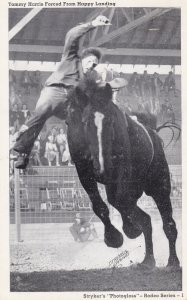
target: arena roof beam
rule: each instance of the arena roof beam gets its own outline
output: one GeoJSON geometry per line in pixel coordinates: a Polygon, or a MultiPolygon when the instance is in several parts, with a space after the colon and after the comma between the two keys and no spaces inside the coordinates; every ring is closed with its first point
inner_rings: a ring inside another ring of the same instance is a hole
{"type": "Polygon", "coordinates": [[[132,22],[133,21],[132,14],[129,14],[126,8],[122,8],[122,12],[125,17],[126,18],[128,22],[132,22]]]}
{"type": "Polygon", "coordinates": [[[168,37],[166,41],[166,44],[169,44],[171,40],[175,34],[177,30],[180,25],[180,21],[176,21],[178,22],[174,22],[173,27],[170,32],[169,34],[168,32],[168,37]]]}
{"type": "MultiPolygon", "coordinates": [[[[172,49],[149,49],[129,48],[119,48],[115,49],[101,48],[101,52],[102,51],[104,55],[113,55],[113,56],[117,55],[126,56],[126,55],[133,56],[157,56],[168,57],[166,56],[173,57],[179,57],[181,56],[181,52],[180,50],[172,49]]],[[[60,53],[60,55],[63,51],[63,47],[61,46],[57,46],[37,45],[31,45],[9,44],[9,51],[11,52],[15,52],[46,53],[60,53]]]]}
{"type": "Polygon", "coordinates": [[[18,44],[9,44],[9,51],[12,52],[20,52],[43,53],[62,53],[63,51],[64,46],[59,46],[41,45],[36,45],[18,44]]]}
{"type": "Polygon", "coordinates": [[[94,42],[94,46],[99,46],[106,43],[123,34],[147,22],[152,19],[157,17],[171,10],[173,8],[164,9],[166,8],[157,8],[148,13],[143,16],[138,18],[131,22],[111,32],[107,35],[102,37],[95,41],[94,42]]]}
{"type": "Polygon", "coordinates": [[[152,9],[150,8],[144,8],[143,6],[143,9],[146,14],[150,13],[152,9]]]}
{"type": "Polygon", "coordinates": [[[165,57],[179,57],[181,56],[181,52],[180,50],[172,49],[147,49],[129,48],[119,48],[115,49],[101,48],[103,54],[106,55],[111,55],[116,56],[114,55],[129,56],[147,56],[152,57],[150,56],[165,57]]]}
{"type": "MultiPolygon", "coordinates": [[[[150,22],[149,20],[144,28],[144,33],[142,35],[140,42],[141,45],[145,45],[145,41],[146,41],[150,26],[151,26],[152,22],[152,20],[150,20],[150,22]]],[[[134,31],[136,31],[135,29],[134,31]]]]}
{"type": "Polygon", "coordinates": [[[43,8],[34,8],[20,20],[9,32],[9,41],[21,30],[38,14],[42,9],[43,8]]]}
{"type": "Polygon", "coordinates": [[[161,36],[161,33],[164,32],[165,28],[166,28],[167,20],[165,19],[163,19],[161,25],[160,23],[159,29],[155,35],[155,37],[152,43],[154,44],[152,45],[159,45],[159,41],[161,36]]]}

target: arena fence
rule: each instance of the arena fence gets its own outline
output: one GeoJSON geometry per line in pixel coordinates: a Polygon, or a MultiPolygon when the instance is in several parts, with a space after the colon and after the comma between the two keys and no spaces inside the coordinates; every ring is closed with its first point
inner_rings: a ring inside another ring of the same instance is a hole
{"type": "MultiPolygon", "coordinates": [[[[27,224],[34,228],[35,224],[48,224],[57,223],[66,225],[73,222],[76,213],[79,212],[88,219],[92,219],[93,222],[99,222],[99,220],[94,214],[91,205],[91,203],[79,180],[75,167],[72,166],[68,167],[32,167],[32,169],[27,169],[25,172],[15,169],[14,174],[10,180],[10,223],[16,232],[16,240],[21,242],[21,227],[27,224]]],[[[181,177],[181,166],[176,166],[170,166],[172,190],[171,194],[172,204],[174,209],[180,209],[181,207],[182,190],[181,177]]],[[[144,208],[155,209],[156,205],[150,197],[143,195],[139,201],[139,204],[144,208]]],[[[105,190],[104,186],[99,184],[98,187],[103,200],[107,203],[106,198],[105,190]]],[[[111,218],[115,217],[118,214],[114,208],[107,204],[110,211],[111,218]]],[[[40,237],[42,240],[42,230],[40,233],[40,237]]]]}

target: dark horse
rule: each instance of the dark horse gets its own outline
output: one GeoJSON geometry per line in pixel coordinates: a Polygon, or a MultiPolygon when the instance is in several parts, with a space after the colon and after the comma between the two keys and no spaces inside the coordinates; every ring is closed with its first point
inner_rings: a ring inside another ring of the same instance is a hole
{"type": "Polygon", "coordinates": [[[107,206],[103,201],[98,190],[97,181],[105,185],[108,202],[120,212],[122,219],[124,232],[128,238],[136,238],[143,233],[145,238],[146,254],[142,266],[155,267],[155,262],[153,251],[151,217],[136,205],[138,200],[144,192],[155,200],[163,221],[163,228],[169,243],[169,255],[168,266],[179,266],[179,261],[176,252],[176,245],[177,231],[175,222],[172,216],[172,208],[170,198],[171,185],[168,165],[166,160],[161,141],[158,135],[152,128],[132,119],[127,115],[125,116],[112,101],[112,92],[111,88],[108,84],[101,86],[96,85],[93,81],[84,81],[71,91],[69,95],[69,104],[67,121],[68,127],[68,138],[70,153],[75,165],[82,185],[88,194],[93,206],[93,210],[103,223],[105,228],[104,239],[107,246],[112,247],[120,247],[123,243],[123,236],[111,223],[109,216],[109,211],[107,206]]]}

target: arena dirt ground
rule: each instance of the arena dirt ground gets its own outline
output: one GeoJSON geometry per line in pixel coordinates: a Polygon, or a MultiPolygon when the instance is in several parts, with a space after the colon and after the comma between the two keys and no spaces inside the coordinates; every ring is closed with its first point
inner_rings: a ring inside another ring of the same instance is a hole
{"type": "Polygon", "coordinates": [[[92,270],[58,271],[24,273],[12,272],[10,277],[11,291],[14,292],[34,292],[63,291],[181,291],[182,287],[181,285],[182,273],[181,269],[173,271],[167,268],[155,268],[155,270],[151,272],[143,272],[134,268],[128,267],[130,268],[122,268],[114,270],[110,269],[92,270]]]}
{"type": "MultiPolygon", "coordinates": [[[[26,224],[22,226],[21,232],[22,242],[16,242],[15,225],[10,225],[10,285],[11,291],[29,292],[56,291],[182,291],[182,269],[172,270],[166,267],[169,253],[168,243],[162,229],[162,221],[156,213],[152,216],[153,234],[153,241],[156,264],[156,268],[150,272],[137,268],[137,264],[143,260],[145,253],[144,239],[143,236],[133,240],[128,239],[124,236],[124,245],[118,249],[108,248],[103,241],[103,226],[99,223],[95,223],[96,228],[99,238],[98,240],[91,240],[84,243],[79,243],[75,242],[69,232],[69,228],[70,224],[26,224]],[[109,263],[125,251],[129,253],[120,263],[116,269],[109,263]]],[[[182,266],[181,235],[181,223],[180,212],[175,217],[179,233],[177,241],[177,251],[182,266]]],[[[120,230],[121,226],[120,222],[116,221],[115,225],[120,230]]]]}

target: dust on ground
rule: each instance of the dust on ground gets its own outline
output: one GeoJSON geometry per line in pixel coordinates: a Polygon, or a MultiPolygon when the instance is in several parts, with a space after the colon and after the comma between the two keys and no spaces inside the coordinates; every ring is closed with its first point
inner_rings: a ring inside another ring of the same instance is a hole
{"type": "MultiPolygon", "coordinates": [[[[124,236],[124,245],[118,249],[108,248],[103,241],[103,226],[101,223],[95,224],[99,239],[95,240],[90,240],[84,243],[79,243],[75,242],[70,234],[69,229],[70,224],[25,224],[22,228],[22,234],[23,242],[17,243],[15,240],[15,225],[10,226],[10,236],[11,240],[10,247],[10,272],[11,270],[10,283],[11,291],[96,291],[180,291],[182,288],[182,269],[173,270],[166,267],[169,253],[168,242],[162,230],[162,223],[160,219],[153,219],[153,239],[154,251],[156,262],[156,268],[150,272],[136,268],[136,264],[143,260],[145,253],[144,237],[142,235],[136,239],[131,240],[124,236]],[[112,268],[110,262],[126,251],[128,255],[124,256],[117,268],[112,268]]],[[[180,218],[176,218],[177,225],[179,232],[177,243],[177,251],[181,262],[181,222],[180,218]]],[[[121,231],[121,225],[118,221],[115,225],[121,231]]]]}

